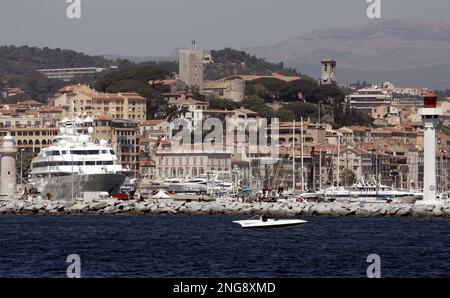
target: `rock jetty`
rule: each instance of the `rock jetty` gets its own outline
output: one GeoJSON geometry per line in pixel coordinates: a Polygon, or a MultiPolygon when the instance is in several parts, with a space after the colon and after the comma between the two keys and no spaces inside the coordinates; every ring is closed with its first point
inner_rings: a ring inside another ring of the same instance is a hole
{"type": "Polygon", "coordinates": [[[123,201],[110,199],[106,200],[82,201],[52,201],[37,199],[23,201],[19,200],[6,200],[0,201],[0,215],[114,215],[119,214],[142,215],[249,215],[268,214],[274,216],[358,216],[362,217],[377,216],[404,216],[435,217],[450,216],[450,204],[434,205],[394,204],[366,203],[343,203],[339,202],[325,203],[315,203],[309,202],[301,203],[279,202],[274,203],[264,202],[243,203],[239,202],[219,202],[215,201],[205,202],[191,202],[167,200],[139,201],[133,200],[123,201]]]}

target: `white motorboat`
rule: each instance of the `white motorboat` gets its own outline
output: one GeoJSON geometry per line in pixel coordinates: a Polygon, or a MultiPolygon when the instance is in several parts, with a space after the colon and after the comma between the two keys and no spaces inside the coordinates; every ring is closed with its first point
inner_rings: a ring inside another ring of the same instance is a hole
{"type": "Polygon", "coordinates": [[[303,220],[293,219],[278,219],[266,218],[263,216],[256,216],[246,220],[241,220],[233,221],[233,223],[237,223],[237,224],[241,225],[242,228],[267,228],[284,227],[297,225],[306,223],[307,221],[303,220]]]}

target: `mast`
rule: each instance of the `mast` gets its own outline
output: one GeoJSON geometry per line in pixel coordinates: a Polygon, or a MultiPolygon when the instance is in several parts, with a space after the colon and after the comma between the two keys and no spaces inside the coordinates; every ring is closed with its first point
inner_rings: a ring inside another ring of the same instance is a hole
{"type": "Polygon", "coordinates": [[[293,121],[292,138],[292,189],[294,193],[295,191],[295,118],[293,121]]]}
{"type": "MultiPolygon", "coordinates": [[[[74,186],[73,169],[73,152],[71,152],[71,197],[73,203],[74,200],[74,186]]],[[[69,152],[71,151],[69,147],[69,152]]]]}
{"type": "Polygon", "coordinates": [[[303,117],[301,117],[301,179],[302,191],[304,191],[305,190],[304,185],[304,155],[303,142],[304,144],[303,135],[303,117]]]}
{"type": "Polygon", "coordinates": [[[338,136],[337,153],[337,186],[339,189],[340,179],[340,136],[338,132],[338,136]]]}
{"type": "Polygon", "coordinates": [[[375,163],[376,169],[376,196],[378,199],[379,190],[379,186],[380,182],[379,182],[378,165],[378,151],[376,148],[376,165],[375,163]]]}
{"type": "Polygon", "coordinates": [[[322,188],[322,175],[321,177],[322,173],[322,156],[321,149],[319,149],[319,190],[323,189],[322,188]]]}

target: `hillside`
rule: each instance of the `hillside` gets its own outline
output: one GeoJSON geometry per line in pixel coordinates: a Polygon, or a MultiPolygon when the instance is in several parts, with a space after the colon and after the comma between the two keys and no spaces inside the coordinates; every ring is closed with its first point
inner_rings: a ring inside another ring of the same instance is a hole
{"type": "Polygon", "coordinates": [[[272,63],[265,60],[249,54],[243,51],[238,51],[230,48],[226,48],[221,50],[212,50],[211,53],[214,63],[205,65],[205,79],[214,80],[235,75],[242,74],[270,75],[273,72],[277,72],[286,75],[299,75],[295,69],[289,68],[285,68],[283,63],[272,63]]]}
{"type": "Polygon", "coordinates": [[[56,80],[49,80],[41,74],[35,71],[37,69],[46,68],[87,67],[85,66],[103,67],[110,66],[113,62],[102,57],[91,56],[70,50],[42,48],[23,46],[19,47],[13,46],[0,46],[0,89],[7,86],[18,87],[26,92],[25,96],[42,101],[46,99],[56,91],[64,83],[56,80]]]}
{"type": "Polygon", "coordinates": [[[428,86],[433,88],[444,89],[449,87],[449,83],[441,83],[440,80],[450,80],[450,25],[446,23],[434,23],[405,19],[382,19],[384,20],[369,23],[361,27],[332,29],[313,32],[281,42],[275,45],[265,47],[244,49],[248,52],[273,62],[284,61],[285,65],[296,68],[302,72],[318,77],[320,69],[320,59],[326,56],[331,56],[337,58],[337,79],[342,82],[354,82],[358,80],[376,81],[389,80],[404,86],[428,86]]]}

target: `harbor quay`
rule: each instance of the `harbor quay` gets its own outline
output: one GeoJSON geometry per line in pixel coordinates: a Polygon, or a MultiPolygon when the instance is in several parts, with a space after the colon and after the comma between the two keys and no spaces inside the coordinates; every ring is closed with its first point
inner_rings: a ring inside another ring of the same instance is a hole
{"type": "Polygon", "coordinates": [[[226,201],[187,201],[164,199],[142,201],[138,200],[122,200],[107,199],[87,201],[53,201],[41,199],[31,199],[29,200],[6,200],[0,201],[0,215],[4,216],[13,215],[140,215],[227,215],[239,216],[262,215],[294,217],[301,216],[354,216],[361,217],[392,216],[441,217],[450,216],[450,203],[431,205],[421,204],[399,203],[325,202],[248,202],[226,201]]]}

